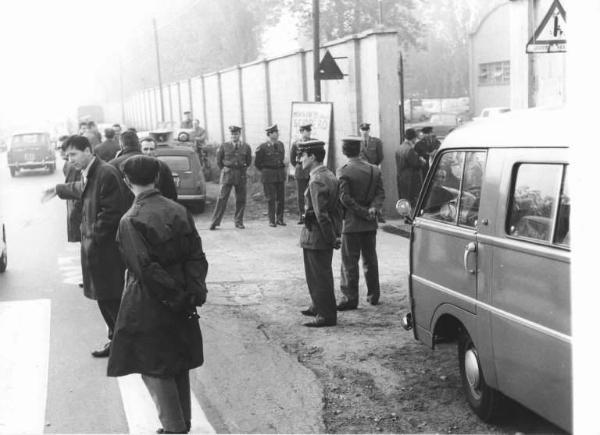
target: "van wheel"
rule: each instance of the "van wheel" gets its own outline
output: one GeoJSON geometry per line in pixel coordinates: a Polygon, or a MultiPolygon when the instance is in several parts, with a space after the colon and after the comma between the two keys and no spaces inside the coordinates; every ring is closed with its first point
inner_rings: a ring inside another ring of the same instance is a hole
{"type": "Polygon", "coordinates": [[[488,422],[493,420],[501,414],[503,395],[486,384],[479,359],[478,351],[469,335],[465,330],[460,333],[458,344],[458,358],[463,390],[470,406],[473,410],[483,421],[488,422]]]}

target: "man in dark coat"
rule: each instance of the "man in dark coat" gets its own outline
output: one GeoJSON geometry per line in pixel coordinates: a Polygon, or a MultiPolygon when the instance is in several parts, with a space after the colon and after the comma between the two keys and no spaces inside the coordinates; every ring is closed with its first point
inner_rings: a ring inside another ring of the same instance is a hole
{"type": "MultiPolygon", "coordinates": [[[[115,238],[119,222],[127,207],[126,187],[119,172],[112,166],[95,157],[92,153],[90,143],[86,137],[74,135],[68,139],[65,146],[69,162],[81,171],[81,180],[64,184],[59,184],[45,191],[42,199],[45,201],[57,195],[62,199],[82,199],[81,246],[81,256],[84,296],[97,301],[102,315],[108,327],[108,339],[112,339],[114,326],[118,312],[123,286],[124,267],[115,238]]],[[[107,357],[110,349],[110,341],[100,350],[91,353],[96,357],[107,357]]]]}
{"type": "Polygon", "coordinates": [[[337,319],[332,263],[333,250],[340,247],[341,218],[338,207],[338,181],[335,176],[323,163],[325,155],[324,142],[316,140],[301,143],[299,149],[302,167],[309,171],[310,177],[309,185],[305,192],[306,212],[300,239],[300,244],[303,249],[303,253],[306,279],[312,303],[308,309],[301,311],[302,315],[315,316],[314,321],[303,324],[308,327],[323,327],[336,325],[337,319]]]}
{"type": "MultiPolygon", "coordinates": [[[[67,238],[68,242],[81,242],[81,224],[82,202],[79,198],[78,200],[66,200],[67,212],[67,238]]],[[[81,180],[81,171],[68,161],[67,157],[65,155],[65,162],[63,166],[63,173],[65,176],[65,183],[75,182],[81,180]]],[[[61,143],[61,148],[63,155],[66,151],[66,142],[69,136],[63,136],[59,139],[61,143]]]]}
{"type": "Polygon", "coordinates": [[[115,139],[115,132],[112,128],[108,128],[104,130],[106,140],[103,142],[95,146],[94,151],[95,155],[104,161],[108,162],[113,159],[114,159],[117,153],[120,149],[119,143],[117,139],[115,139]]]}
{"type": "MultiPolygon", "coordinates": [[[[108,162],[118,169],[123,177],[123,165],[126,160],[132,156],[142,154],[140,143],[136,133],[128,130],[121,134],[122,151],[119,156],[108,162]]],[[[177,200],[177,190],[173,179],[171,170],[166,163],[159,161],[159,175],[156,181],[156,186],[162,195],[172,200],[177,200]]],[[[133,202],[134,197],[132,193],[128,191],[128,206],[133,202]]]]}
{"type": "Polygon", "coordinates": [[[305,210],[304,193],[308,184],[309,176],[309,171],[302,168],[300,161],[299,144],[302,142],[310,140],[315,140],[310,137],[312,128],[311,124],[300,125],[299,129],[301,136],[301,138],[292,144],[290,152],[290,163],[295,167],[295,171],[294,175],[297,189],[297,200],[300,219],[299,217],[298,224],[304,224],[303,218],[305,210]]]}
{"type": "Polygon", "coordinates": [[[418,155],[414,149],[414,146],[418,135],[414,129],[408,128],[405,133],[405,140],[396,151],[397,183],[398,195],[399,199],[407,199],[414,209],[422,184],[422,169],[425,164],[425,160],[418,155]]]}
{"type": "Polygon", "coordinates": [[[376,248],[377,217],[385,199],[381,170],[360,157],[362,141],[360,137],[349,137],[343,139],[342,152],[348,157],[349,161],[339,169],[337,174],[340,184],[340,200],[345,210],[343,220],[341,254],[342,258],[341,273],[341,290],[343,294],[343,299],[337,307],[338,311],[356,309],[358,305],[359,293],[358,289],[359,279],[359,260],[362,254],[364,275],[367,286],[367,301],[373,305],[378,305],[380,294],[377,253],[376,248]]]}
{"type": "Polygon", "coordinates": [[[416,143],[414,148],[417,154],[425,160],[425,164],[422,168],[422,175],[423,181],[426,176],[429,169],[431,159],[439,147],[441,143],[436,137],[431,126],[426,126],[421,129],[422,136],[416,143]]]}
{"type": "Polygon", "coordinates": [[[261,144],[256,150],[255,165],[261,172],[261,178],[264,188],[265,197],[268,202],[268,209],[269,225],[273,227],[286,225],[283,219],[286,172],[284,161],[285,155],[285,149],[283,143],[277,139],[279,135],[277,124],[267,128],[266,131],[269,140],[261,144]]]}
{"type": "Polygon", "coordinates": [[[232,188],[235,188],[236,207],[234,220],[236,228],[244,230],[243,219],[246,202],[246,171],[252,162],[252,151],[249,145],[240,141],[241,127],[235,126],[230,126],[231,141],[223,143],[219,148],[217,152],[217,165],[221,169],[220,184],[220,191],[211,221],[210,230],[214,230],[220,225],[232,188]]]}
{"type": "Polygon", "coordinates": [[[372,165],[380,165],[384,157],[383,154],[383,145],[381,139],[370,135],[370,123],[360,123],[361,145],[360,156],[372,165]]]}
{"type": "Polygon", "coordinates": [[[116,325],[107,371],[109,376],[123,376],[133,373],[140,373],[156,405],[162,426],[157,433],[186,433],[190,430],[191,418],[189,371],[203,364],[203,345],[196,307],[205,303],[207,292],[205,282],[208,266],[192,216],[183,206],[163,197],[153,184],[158,172],[157,159],[140,154],[127,160],[123,168],[126,181],[135,196],[134,204],[121,219],[117,238],[127,269],[126,285],[116,325]]]}

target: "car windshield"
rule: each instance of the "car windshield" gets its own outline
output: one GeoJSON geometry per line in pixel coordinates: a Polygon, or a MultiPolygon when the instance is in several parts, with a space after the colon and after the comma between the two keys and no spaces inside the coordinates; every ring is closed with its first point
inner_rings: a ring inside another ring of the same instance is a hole
{"type": "Polygon", "coordinates": [[[46,134],[38,133],[28,134],[16,135],[12,137],[11,148],[20,147],[48,146],[48,137],[46,134]]]}
{"type": "Polygon", "coordinates": [[[433,114],[430,119],[429,123],[441,124],[452,125],[456,124],[456,118],[454,115],[450,114],[441,114],[437,113],[439,114],[433,114]]]}
{"type": "Polygon", "coordinates": [[[167,164],[173,173],[177,173],[191,170],[190,169],[190,161],[187,156],[167,155],[158,156],[159,159],[167,164]]]}

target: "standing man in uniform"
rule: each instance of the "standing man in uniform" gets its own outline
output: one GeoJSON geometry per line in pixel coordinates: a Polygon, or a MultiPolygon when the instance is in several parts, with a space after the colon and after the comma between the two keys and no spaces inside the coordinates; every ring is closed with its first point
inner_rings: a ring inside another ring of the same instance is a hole
{"type": "MultiPolygon", "coordinates": [[[[82,199],[81,246],[81,256],[84,296],[97,301],[101,313],[108,327],[108,337],[111,341],[123,291],[125,266],[122,260],[116,240],[116,235],[120,219],[128,207],[126,187],[118,170],[110,164],[104,162],[93,154],[89,140],[85,136],[70,136],[65,145],[66,154],[75,168],[81,170],[81,180],[58,185],[45,191],[42,198],[44,202],[56,196],[62,199],[82,199]]],[[[92,352],[93,357],[108,357],[111,344],[110,340],[103,348],[92,352]]]]}
{"type": "Polygon", "coordinates": [[[341,254],[342,258],[341,273],[341,289],[343,296],[342,302],[336,307],[338,311],[352,310],[357,308],[359,299],[359,260],[362,254],[363,269],[367,288],[367,301],[372,305],[379,304],[380,292],[376,246],[377,218],[385,198],[381,170],[360,157],[362,142],[360,137],[349,137],[343,139],[342,151],[349,159],[348,163],[340,168],[337,175],[340,183],[340,199],[345,209],[343,221],[341,254]]]}
{"type": "Polygon", "coordinates": [[[399,199],[407,199],[414,209],[416,202],[422,183],[422,169],[425,164],[425,160],[418,155],[414,148],[417,137],[417,133],[414,129],[410,128],[405,131],[405,140],[397,150],[395,155],[397,168],[397,181],[398,195],[399,199]]]}
{"type": "Polygon", "coordinates": [[[297,190],[297,200],[300,218],[299,219],[298,224],[304,224],[304,219],[305,206],[304,199],[304,193],[308,184],[309,176],[309,171],[302,168],[300,161],[299,144],[305,141],[314,140],[310,137],[312,128],[312,124],[306,124],[300,126],[299,130],[301,135],[301,139],[294,142],[291,147],[290,154],[290,161],[295,168],[295,178],[297,190]]]}
{"type": "Polygon", "coordinates": [[[300,244],[303,249],[304,264],[307,283],[312,303],[308,309],[301,311],[303,315],[316,317],[313,321],[303,324],[308,327],[323,327],[336,325],[337,317],[332,266],[333,250],[340,248],[341,217],[337,206],[338,198],[338,181],[335,176],[323,163],[326,154],[323,141],[311,140],[300,144],[299,151],[301,158],[302,168],[309,171],[310,179],[308,186],[305,192],[306,212],[300,239],[300,244]]]}
{"type": "Polygon", "coordinates": [[[370,163],[377,166],[380,165],[383,159],[383,145],[381,140],[376,137],[370,136],[370,123],[360,123],[361,145],[360,156],[370,163]]]}
{"type": "Polygon", "coordinates": [[[217,152],[217,164],[221,171],[220,181],[221,187],[209,229],[214,230],[220,225],[232,187],[235,187],[236,210],[234,219],[236,228],[240,229],[244,229],[243,218],[246,202],[246,170],[251,165],[252,159],[252,152],[249,145],[240,141],[241,127],[235,126],[230,126],[231,141],[223,143],[219,148],[217,152]]]}
{"type": "Polygon", "coordinates": [[[283,219],[284,207],[284,196],[286,175],[286,171],[284,162],[285,150],[283,143],[278,140],[279,134],[277,124],[267,127],[266,132],[269,140],[263,143],[257,148],[255,158],[255,167],[261,171],[261,180],[263,184],[265,197],[268,202],[268,209],[269,225],[273,227],[286,225],[283,219]]]}
{"type": "Polygon", "coordinates": [[[184,114],[184,118],[181,123],[180,126],[180,128],[186,128],[190,129],[193,128],[193,124],[192,115],[190,111],[186,111],[182,114],[184,114]]]}

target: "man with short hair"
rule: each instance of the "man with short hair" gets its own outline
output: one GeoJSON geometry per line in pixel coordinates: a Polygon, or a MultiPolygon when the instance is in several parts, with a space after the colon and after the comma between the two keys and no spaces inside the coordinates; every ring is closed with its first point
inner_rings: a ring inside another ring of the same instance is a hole
{"type": "Polygon", "coordinates": [[[222,144],[217,151],[217,165],[221,169],[220,184],[220,190],[216,205],[214,210],[209,229],[214,230],[220,225],[232,188],[235,188],[236,209],[234,219],[236,228],[240,229],[244,229],[243,219],[246,202],[246,171],[252,162],[252,152],[250,146],[240,140],[241,127],[233,125],[229,127],[231,140],[222,144]]]}
{"type": "Polygon", "coordinates": [[[120,124],[116,123],[112,125],[112,129],[114,130],[115,134],[115,139],[119,142],[122,131],[122,128],[120,124]]]}
{"type": "Polygon", "coordinates": [[[156,158],[157,158],[159,165],[159,172],[155,184],[163,196],[174,201],[177,201],[177,192],[170,167],[164,162],[156,157],[155,151],[157,146],[157,144],[153,137],[146,137],[141,140],[140,147],[143,154],[156,158]]]}
{"type": "Polygon", "coordinates": [[[82,136],[86,136],[87,138],[87,134],[89,130],[87,121],[80,121],[79,123],[78,134],[82,136]]]}
{"type": "Polygon", "coordinates": [[[314,321],[303,324],[308,327],[324,327],[337,325],[337,317],[332,266],[333,250],[340,248],[341,217],[337,206],[339,193],[338,188],[338,181],[335,176],[323,163],[326,154],[323,141],[311,140],[299,144],[299,151],[302,168],[309,171],[310,179],[305,195],[306,211],[300,241],[303,252],[306,279],[312,303],[308,309],[301,311],[303,315],[315,317],[314,321]]]}
{"type": "Polygon", "coordinates": [[[99,144],[94,148],[95,155],[104,161],[107,162],[115,158],[116,154],[120,149],[119,143],[115,138],[115,132],[112,128],[108,128],[104,130],[105,137],[105,141],[99,144]]]}
{"type": "Polygon", "coordinates": [[[422,183],[422,169],[425,164],[425,160],[418,155],[414,149],[417,137],[417,133],[414,129],[410,128],[405,131],[405,140],[397,150],[395,155],[397,170],[397,186],[399,199],[404,199],[408,200],[414,209],[422,183]]]}
{"type": "Polygon", "coordinates": [[[192,128],[193,128],[191,139],[194,143],[198,151],[206,145],[207,139],[207,133],[205,129],[200,126],[200,122],[198,119],[194,119],[192,128]]]}
{"type": "Polygon", "coordinates": [[[370,135],[370,123],[362,123],[360,125],[361,145],[360,156],[364,158],[368,163],[375,165],[380,165],[384,157],[383,154],[383,146],[382,141],[378,138],[370,135]]]}
{"type": "Polygon", "coordinates": [[[263,184],[265,197],[268,203],[268,211],[269,225],[273,227],[286,225],[283,219],[284,209],[286,171],[284,162],[285,154],[285,149],[283,143],[278,140],[279,134],[277,124],[267,127],[266,132],[269,140],[259,145],[256,151],[255,164],[256,168],[261,171],[261,180],[263,184]]]}
{"type": "MultiPolygon", "coordinates": [[[[84,296],[97,301],[101,313],[108,327],[108,339],[112,340],[115,323],[119,309],[120,301],[123,288],[124,267],[115,238],[120,219],[127,209],[127,189],[117,169],[98,158],[94,155],[89,141],[86,137],[73,135],[65,143],[65,151],[70,163],[81,172],[81,180],[58,185],[45,191],[42,198],[44,202],[56,196],[62,199],[82,199],[81,246],[81,256],[84,296]]],[[[108,357],[110,350],[110,340],[102,349],[92,352],[93,357],[108,357]]]]}
{"type": "Polygon", "coordinates": [[[184,114],[184,118],[181,123],[180,126],[180,128],[193,128],[193,126],[192,115],[190,111],[186,111],[182,114],[184,114]]]}
{"type": "Polygon", "coordinates": [[[340,185],[340,200],[345,210],[343,221],[341,254],[342,258],[341,273],[341,291],[343,295],[342,301],[337,307],[338,311],[352,310],[357,308],[359,300],[359,260],[362,254],[364,275],[367,286],[367,301],[372,305],[379,304],[380,292],[376,246],[377,218],[385,198],[381,170],[360,157],[362,142],[361,137],[348,137],[343,139],[342,152],[348,157],[349,161],[339,169],[337,174],[340,185]]]}
{"type": "Polygon", "coordinates": [[[424,180],[427,174],[429,168],[430,160],[441,144],[433,132],[433,127],[427,126],[421,129],[422,136],[416,143],[414,148],[417,154],[425,160],[425,164],[422,169],[422,175],[424,180]]]}
{"type": "Polygon", "coordinates": [[[93,150],[95,149],[96,145],[100,144],[102,141],[102,137],[99,131],[98,130],[96,123],[93,121],[89,121],[88,124],[88,129],[87,136],[89,140],[93,150]]]}
{"type": "Polygon", "coordinates": [[[304,124],[299,127],[299,131],[301,135],[301,138],[292,144],[290,152],[290,162],[295,168],[294,176],[297,189],[297,201],[299,213],[299,219],[298,224],[303,224],[304,222],[303,217],[305,212],[304,193],[307,187],[309,178],[309,171],[303,169],[300,161],[299,144],[304,141],[313,140],[311,137],[312,124],[304,124]]]}

